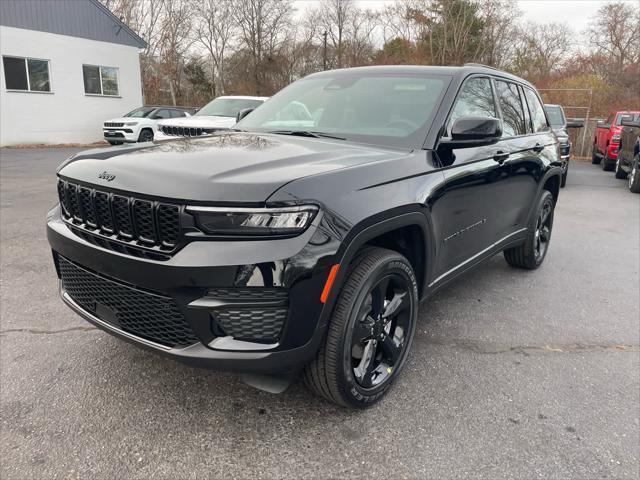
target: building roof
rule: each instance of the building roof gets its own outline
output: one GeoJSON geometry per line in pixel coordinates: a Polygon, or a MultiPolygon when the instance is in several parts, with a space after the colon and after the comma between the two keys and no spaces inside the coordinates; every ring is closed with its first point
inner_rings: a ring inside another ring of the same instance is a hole
{"type": "Polygon", "coordinates": [[[0,0],[0,25],[4,26],[52,33],[142,48],[147,46],[146,42],[141,38],[97,0],[0,0]]]}

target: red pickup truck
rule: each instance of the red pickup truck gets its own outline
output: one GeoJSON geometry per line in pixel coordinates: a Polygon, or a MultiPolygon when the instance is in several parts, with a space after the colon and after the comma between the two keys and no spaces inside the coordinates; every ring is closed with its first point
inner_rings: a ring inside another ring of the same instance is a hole
{"type": "Polygon", "coordinates": [[[595,133],[592,154],[592,164],[601,164],[603,171],[611,171],[614,169],[618,152],[622,126],[621,122],[623,117],[630,117],[640,112],[636,111],[619,111],[610,114],[605,122],[598,122],[595,133]]]}

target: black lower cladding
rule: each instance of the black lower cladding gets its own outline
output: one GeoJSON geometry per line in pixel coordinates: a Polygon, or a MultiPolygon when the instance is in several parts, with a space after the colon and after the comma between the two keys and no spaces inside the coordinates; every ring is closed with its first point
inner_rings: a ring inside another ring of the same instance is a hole
{"type": "Polygon", "coordinates": [[[183,348],[200,342],[186,321],[172,298],[140,290],[106,278],[84,269],[59,256],[59,265],[62,284],[65,291],[77,304],[101,320],[119,329],[145,339],[173,348],[183,348]]]}

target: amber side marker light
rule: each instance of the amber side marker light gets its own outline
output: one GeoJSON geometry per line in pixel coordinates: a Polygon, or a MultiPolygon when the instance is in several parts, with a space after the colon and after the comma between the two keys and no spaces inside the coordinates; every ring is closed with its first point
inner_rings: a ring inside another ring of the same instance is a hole
{"type": "Polygon", "coordinates": [[[335,279],[339,266],[339,264],[336,264],[331,267],[326,281],[322,292],[320,298],[321,303],[326,303],[332,285],[335,279]]]}

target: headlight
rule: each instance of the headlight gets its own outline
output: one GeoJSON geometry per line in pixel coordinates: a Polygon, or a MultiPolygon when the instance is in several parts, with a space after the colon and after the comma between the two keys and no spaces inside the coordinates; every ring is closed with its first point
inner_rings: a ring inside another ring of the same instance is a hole
{"type": "Polygon", "coordinates": [[[197,226],[206,233],[218,235],[253,236],[267,236],[294,235],[303,232],[310,224],[317,212],[317,207],[313,205],[276,208],[242,208],[208,207],[191,206],[187,207],[187,211],[195,215],[197,226]]]}
{"type": "Polygon", "coordinates": [[[135,126],[139,123],[137,122],[126,122],[125,121],[124,126],[135,126]]]}
{"type": "Polygon", "coordinates": [[[621,138],[619,134],[614,134],[611,139],[612,142],[618,142],[620,139],[621,138]]]}

